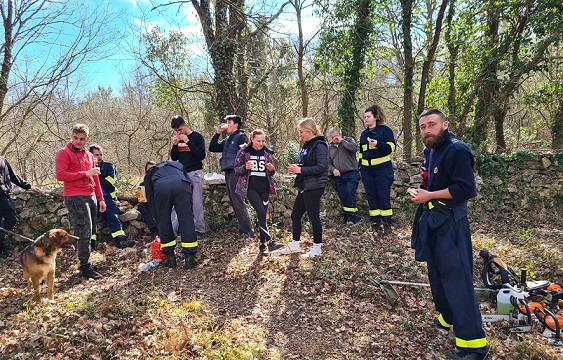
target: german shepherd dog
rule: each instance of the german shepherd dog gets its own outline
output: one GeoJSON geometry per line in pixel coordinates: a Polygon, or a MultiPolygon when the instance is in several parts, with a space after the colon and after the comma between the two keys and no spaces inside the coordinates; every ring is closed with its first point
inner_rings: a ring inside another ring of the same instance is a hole
{"type": "Polygon", "coordinates": [[[74,245],[79,238],[69,234],[65,230],[59,229],[52,229],[40,236],[23,250],[20,256],[20,261],[23,268],[23,277],[27,280],[28,284],[27,291],[30,292],[32,284],[35,291],[33,298],[37,303],[41,303],[41,298],[39,286],[43,280],[46,280],[48,287],[47,296],[51,301],[54,297],[54,285],[56,261],[56,257],[63,247],[67,247],[74,248],[74,245]]]}

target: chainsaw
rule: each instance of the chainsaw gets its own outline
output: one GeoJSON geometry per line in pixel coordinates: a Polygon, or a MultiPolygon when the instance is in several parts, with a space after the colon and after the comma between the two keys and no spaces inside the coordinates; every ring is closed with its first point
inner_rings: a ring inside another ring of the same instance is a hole
{"type": "Polygon", "coordinates": [[[520,276],[498,256],[492,254],[486,249],[481,249],[479,256],[483,259],[484,263],[482,274],[482,279],[484,283],[489,289],[498,290],[502,288],[504,284],[507,284],[524,289],[528,293],[530,297],[540,297],[548,302],[551,309],[556,307],[559,300],[563,300],[563,287],[557,283],[552,283],[546,280],[536,281],[526,281],[526,270],[522,268],[520,276]],[[494,283],[497,281],[501,283],[494,283]]]}

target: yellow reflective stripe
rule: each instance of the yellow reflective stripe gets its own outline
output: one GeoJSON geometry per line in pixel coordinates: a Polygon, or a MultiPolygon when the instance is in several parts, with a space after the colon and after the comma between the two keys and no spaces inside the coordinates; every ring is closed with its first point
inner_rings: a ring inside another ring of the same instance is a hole
{"type": "Polygon", "coordinates": [[[462,348],[469,348],[473,349],[480,348],[487,346],[487,343],[486,338],[483,338],[471,340],[464,340],[456,337],[456,346],[462,348]]]}
{"type": "Polygon", "coordinates": [[[112,238],[114,238],[120,236],[126,236],[125,232],[121,229],[121,230],[116,231],[112,233],[111,232],[112,238]]]}
{"type": "Polygon", "coordinates": [[[381,216],[392,216],[393,212],[392,209],[387,209],[389,210],[381,210],[380,212],[381,216]]]}
{"type": "Polygon", "coordinates": [[[107,181],[112,185],[116,184],[115,183],[115,179],[113,177],[109,176],[105,177],[104,179],[107,181]]]}
{"type": "Polygon", "coordinates": [[[428,203],[428,207],[431,211],[434,207],[434,206],[430,200],[428,203]]]}
{"type": "Polygon", "coordinates": [[[396,147],[396,145],[392,142],[388,142],[385,144],[388,144],[391,148],[392,152],[394,152],[396,147]]]}
{"type": "Polygon", "coordinates": [[[92,234],[91,236],[91,240],[92,240],[96,241],[97,239],[97,234],[92,234]]]}
{"type": "Polygon", "coordinates": [[[197,241],[195,242],[182,242],[182,247],[185,248],[193,248],[198,246],[198,242],[197,241]]]}
{"type": "Polygon", "coordinates": [[[363,144],[361,147],[361,151],[363,152],[368,150],[369,149],[369,145],[367,144],[363,144]]]}
{"type": "Polygon", "coordinates": [[[452,325],[446,322],[443,318],[442,314],[439,314],[438,321],[440,325],[447,328],[451,328],[452,326],[452,325]]]}
{"type": "Polygon", "coordinates": [[[446,206],[446,204],[444,202],[440,201],[438,201],[438,203],[444,206],[446,206]]]}
{"type": "Polygon", "coordinates": [[[343,211],[348,212],[356,212],[359,210],[356,208],[343,207],[343,211]]]}
{"type": "Polygon", "coordinates": [[[161,249],[169,247],[173,247],[176,246],[176,241],[174,240],[170,241],[172,242],[166,243],[161,243],[161,249]]]}
{"type": "Polygon", "coordinates": [[[359,153],[356,153],[356,159],[359,160],[363,157],[362,156],[361,152],[357,152],[359,153]]]}
{"type": "Polygon", "coordinates": [[[386,162],[391,161],[391,159],[390,155],[385,156],[380,158],[370,159],[362,159],[361,164],[363,166],[372,166],[381,164],[386,162]]]}
{"type": "Polygon", "coordinates": [[[117,197],[116,192],[116,191],[112,192],[111,191],[110,195],[112,198],[116,198],[117,197]]]}
{"type": "Polygon", "coordinates": [[[375,209],[377,210],[369,210],[369,215],[372,216],[377,216],[381,215],[381,210],[379,209],[375,209]]]}

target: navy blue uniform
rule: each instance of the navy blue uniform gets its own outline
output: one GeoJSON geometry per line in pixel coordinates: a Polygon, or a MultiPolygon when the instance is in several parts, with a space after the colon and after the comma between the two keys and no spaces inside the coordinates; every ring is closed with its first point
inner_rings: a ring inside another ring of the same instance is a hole
{"type": "Polygon", "coordinates": [[[416,250],[414,259],[427,262],[429,280],[436,309],[440,314],[438,320],[443,327],[453,327],[456,338],[456,346],[464,351],[477,353],[484,356],[488,351],[488,347],[477,300],[473,285],[473,261],[470,230],[467,216],[468,212],[467,201],[477,195],[475,180],[473,172],[474,158],[468,146],[446,130],[442,142],[435,148],[425,152],[428,175],[425,187],[429,192],[448,189],[453,199],[443,200],[434,200],[419,205],[414,221],[411,246],[416,250]]]}
{"type": "MultiPolygon", "coordinates": [[[[117,192],[115,185],[117,178],[116,170],[113,164],[109,162],[102,161],[99,167],[101,172],[99,178],[105,203],[106,203],[106,211],[102,214],[107,223],[111,233],[112,238],[117,242],[121,240],[126,240],[126,235],[122,228],[122,225],[119,219],[119,213],[120,213],[118,205],[117,192]]],[[[97,240],[96,234],[92,234],[92,240],[97,240]]]]}
{"type": "Polygon", "coordinates": [[[393,214],[391,206],[390,192],[394,177],[393,165],[391,159],[391,155],[395,150],[396,145],[392,130],[388,127],[384,125],[378,125],[371,129],[367,127],[362,133],[360,137],[360,148],[361,158],[359,162],[361,175],[364,186],[369,208],[370,221],[374,224],[378,224],[382,221],[391,223],[393,214]],[[370,148],[368,138],[378,141],[375,148],[370,148]]]}
{"type": "Polygon", "coordinates": [[[156,167],[151,168],[146,174],[144,180],[147,204],[149,204],[150,211],[157,221],[162,251],[166,254],[173,253],[176,246],[176,236],[172,224],[171,217],[172,207],[177,213],[182,242],[182,252],[186,254],[196,254],[198,246],[193,218],[192,197],[192,186],[187,173],[183,165],[176,161],[160,162],[156,167]]]}
{"type": "MultiPolygon", "coordinates": [[[[30,190],[32,186],[16,174],[13,171],[9,163],[4,157],[0,156],[0,221],[4,219],[2,226],[5,229],[11,231],[17,226],[18,222],[14,202],[11,200],[10,196],[12,189],[12,183],[17,185],[26,190],[30,190]]],[[[5,252],[4,241],[7,233],[3,231],[0,231],[0,254],[5,252]]]]}

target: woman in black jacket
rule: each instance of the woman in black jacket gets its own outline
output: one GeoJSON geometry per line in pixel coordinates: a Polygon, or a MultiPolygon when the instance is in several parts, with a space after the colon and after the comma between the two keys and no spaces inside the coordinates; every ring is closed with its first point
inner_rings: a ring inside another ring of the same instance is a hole
{"type": "Polygon", "coordinates": [[[292,223],[293,241],[284,249],[279,252],[282,254],[288,254],[300,252],[300,237],[302,229],[302,217],[306,212],[312,225],[314,244],[312,248],[305,254],[301,257],[310,258],[321,255],[322,233],[322,225],[320,219],[320,201],[328,181],[328,148],[326,140],[322,135],[316,123],[310,118],[304,118],[298,125],[299,133],[302,143],[302,147],[298,156],[298,163],[289,165],[288,169],[291,174],[296,174],[294,185],[298,190],[291,215],[292,223]]]}

